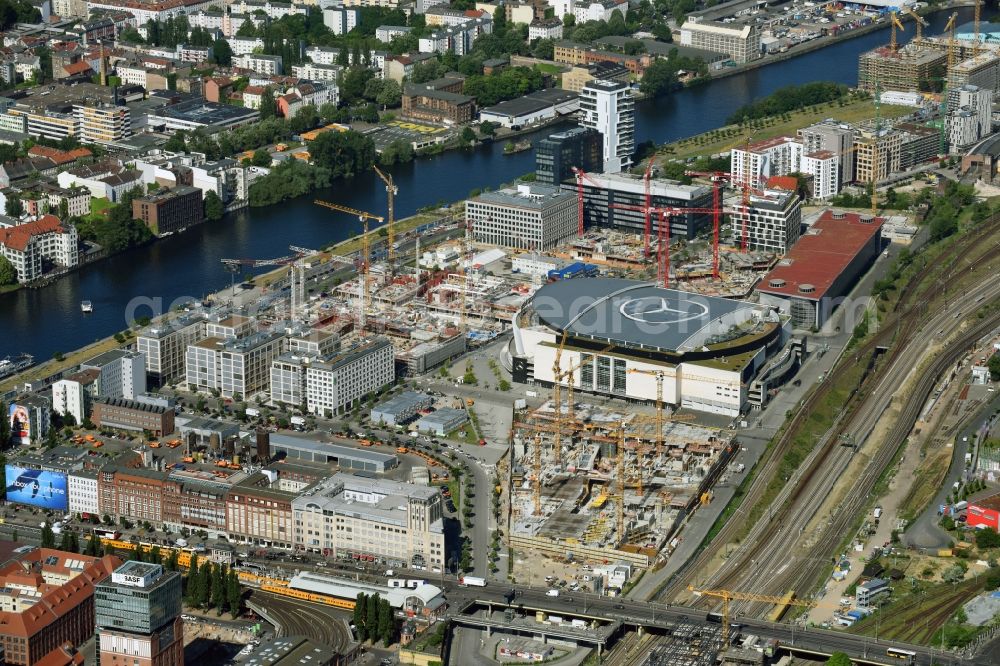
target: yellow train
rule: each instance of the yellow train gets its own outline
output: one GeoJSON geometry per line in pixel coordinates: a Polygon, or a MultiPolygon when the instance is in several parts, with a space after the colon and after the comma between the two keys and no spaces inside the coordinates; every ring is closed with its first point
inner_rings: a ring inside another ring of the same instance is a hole
{"type": "Polygon", "coordinates": [[[260,586],[261,590],[279,595],[348,610],[353,610],[356,604],[355,600],[347,600],[320,594],[307,592],[290,588],[286,586],[282,586],[266,583],[260,586]]]}
{"type": "Polygon", "coordinates": [[[135,542],[112,539],[101,537],[101,542],[105,547],[109,546],[116,550],[125,551],[134,551],[140,548],[143,553],[148,553],[157,547],[164,558],[169,557],[174,551],[178,551],[178,565],[183,568],[189,568],[192,556],[196,552],[192,549],[167,546],[145,542],[135,542]]]}

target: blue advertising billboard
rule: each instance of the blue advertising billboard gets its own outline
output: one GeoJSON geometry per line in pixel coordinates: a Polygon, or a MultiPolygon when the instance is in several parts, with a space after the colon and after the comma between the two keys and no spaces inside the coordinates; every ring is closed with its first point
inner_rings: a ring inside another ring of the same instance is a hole
{"type": "Polygon", "coordinates": [[[8,464],[5,467],[6,492],[8,501],[61,511],[66,511],[68,507],[67,484],[67,477],[66,473],[25,468],[8,464]]]}

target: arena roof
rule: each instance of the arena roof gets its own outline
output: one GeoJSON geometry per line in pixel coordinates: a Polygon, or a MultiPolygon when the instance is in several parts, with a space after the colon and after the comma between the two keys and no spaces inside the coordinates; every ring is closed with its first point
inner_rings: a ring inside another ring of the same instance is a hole
{"type": "Polygon", "coordinates": [[[733,326],[742,324],[761,311],[760,307],[751,303],[662,288],[649,283],[610,278],[576,278],[550,283],[538,290],[532,300],[533,308],[543,322],[559,331],[566,331],[573,336],[649,349],[676,352],[693,350],[710,342],[713,336],[725,333],[733,326]]]}
{"type": "Polygon", "coordinates": [[[827,210],[806,234],[802,236],[785,257],[758,284],[756,291],[810,300],[820,300],[834,282],[880,229],[885,221],[882,217],[873,218],[870,214],[827,210]]]}

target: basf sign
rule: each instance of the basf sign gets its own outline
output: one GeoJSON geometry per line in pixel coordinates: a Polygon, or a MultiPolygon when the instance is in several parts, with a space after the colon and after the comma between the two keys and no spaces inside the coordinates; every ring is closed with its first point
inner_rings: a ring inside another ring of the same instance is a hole
{"type": "Polygon", "coordinates": [[[65,473],[25,468],[8,464],[5,467],[7,500],[13,502],[61,511],[66,511],[68,507],[67,486],[67,477],[65,473]]]}

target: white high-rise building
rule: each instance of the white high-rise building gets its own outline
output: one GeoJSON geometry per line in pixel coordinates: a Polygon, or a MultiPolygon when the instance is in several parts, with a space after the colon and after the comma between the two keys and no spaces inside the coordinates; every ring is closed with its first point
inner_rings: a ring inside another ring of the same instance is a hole
{"type": "Polygon", "coordinates": [[[782,190],[765,190],[762,195],[751,195],[749,208],[738,207],[732,214],[734,243],[740,245],[745,225],[748,247],[752,250],[770,252],[777,254],[786,254],[799,237],[801,221],[801,201],[796,193],[782,190]]]}
{"type": "Polygon", "coordinates": [[[376,394],[395,380],[395,352],[388,339],[378,338],[345,351],[334,357],[312,363],[305,368],[305,394],[308,412],[326,418],[348,411],[367,396],[376,394]]]}
{"type": "Polygon", "coordinates": [[[813,176],[812,198],[825,199],[838,193],[840,188],[840,156],[828,150],[821,150],[802,156],[802,172],[813,176]]]}
{"type": "Polygon", "coordinates": [[[79,381],[64,379],[53,384],[52,391],[52,410],[64,417],[68,414],[73,416],[76,424],[82,424],[86,416],[86,399],[84,387],[79,381]]]}
{"type": "Polygon", "coordinates": [[[100,355],[80,364],[81,370],[96,369],[100,373],[97,381],[96,396],[107,398],[124,398],[132,401],[147,391],[145,353],[123,350],[113,350],[100,355]]]}
{"type": "Polygon", "coordinates": [[[589,82],[581,90],[580,107],[583,112],[582,125],[599,131],[603,137],[604,173],[618,173],[631,166],[633,154],[635,150],[635,103],[629,86],[625,83],[597,79],[589,82]]]}
{"type": "Polygon", "coordinates": [[[985,137],[992,132],[992,90],[982,88],[972,85],[964,85],[958,91],[958,107],[949,114],[949,135],[951,152],[956,153],[985,137]]]}
{"type": "Polygon", "coordinates": [[[765,184],[768,178],[775,176],[784,176],[801,170],[801,159],[804,145],[791,136],[781,136],[754,143],[742,148],[734,148],[731,152],[731,172],[740,184],[749,179],[752,186],[759,186],[765,184]]]}

